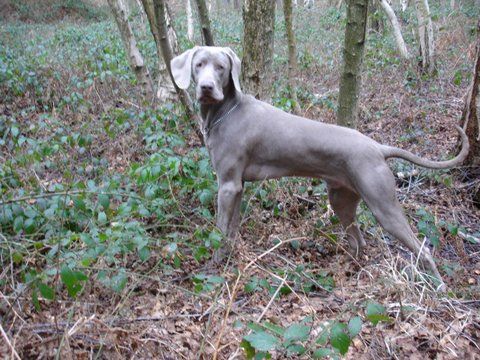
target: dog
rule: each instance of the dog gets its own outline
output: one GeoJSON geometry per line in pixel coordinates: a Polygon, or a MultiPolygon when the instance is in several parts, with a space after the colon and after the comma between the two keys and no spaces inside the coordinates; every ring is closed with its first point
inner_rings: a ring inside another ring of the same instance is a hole
{"type": "Polygon", "coordinates": [[[345,230],[352,253],[358,255],[366,243],[355,221],[357,205],[362,198],[383,228],[409,248],[439,281],[438,290],[444,291],[446,287],[428,248],[422,245],[411,229],[395,194],[395,179],[385,160],[392,157],[404,159],[423,167],[435,169],[451,168],[462,163],[468,154],[469,148],[468,138],[463,130],[457,126],[462,142],[461,152],[452,160],[435,162],[421,158],[405,150],[381,144],[355,130],[308,119],[287,113],[241,92],[240,80],[241,62],[235,53],[228,47],[194,47],[171,60],[172,77],[180,89],[187,89],[193,79],[202,117],[202,132],[218,182],[218,197],[217,226],[227,237],[227,248],[233,246],[240,222],[240,206],[244,182],[294,176],[320,178],[326,181],[330,204],[345,230]]]}

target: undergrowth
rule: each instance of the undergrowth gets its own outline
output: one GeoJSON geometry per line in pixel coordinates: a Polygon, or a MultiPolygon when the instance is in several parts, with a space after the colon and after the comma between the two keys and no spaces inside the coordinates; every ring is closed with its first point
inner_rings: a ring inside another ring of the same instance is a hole
{"type": "MultiPolygon", "coordinates": [[[[17,298],[28,295],[36,311],[40,312],[58,299],[83,299],[95,290],[89,283],[101,284],[114,294],[121,294],[130,284],[130,275],[139,268],[167,275],[193,261],[197,268],[189,278],[192,292],[211,295],[226,283],[226,277],[209,274],[199,269],[223,243],[222,235],[215,226],[216,179],[206,151],[195,139],[193,125],[187,121],[178,105],[151,103],[140,95],[113,22],[82,3],[69,1],[62,6],[97,21],[84,25],[72,23],[31,24],[16,22],[0,24],[0,229],[1,293],[17,298]]],[[[241,343],[248,357],[269,358],[272,351],[289,356],[307,354],[316,357],[344,355],[366,320],[374,324],[391,321],[381,304],[366,301],[354,309],[355,317],[328,320],[319,328],[309,316],[285,327],[268,321],[248,322],[241,343]]],[[[324,82],[299,84],[299,98],[304,110],[314,106],[319,113],[334,117],[336,96],[320,91],[336,79],[341,51],[340,39],[345,25],[344,10],[316,8],[311,11],[299,11],[296,18],[300,73],[326,72],[324,82]]],[[[242,208],[247,232],[256,233],[262,222],[311,217],[312,202],[326,199],[325,185],[300,179],[283,179],[257,184],[247,184],[242,208]],[[296,195],[302,205],[292,205],[296,195]]],[[[273,268],[274,277],[253,275],[245,280],[245,294],[265,293],[271,296],[286,296],[294,292],[334,291],[337,286],[331,274],[314,271],[312,264],[292,269],[273,268]]],[[[371,74],[384,69],[400,69],[408,86],[415,89],[423,80],[413,67],[405,66],[396,55],[392,34],[370,34],[365,61],[366,72],[371,74]]],[[[438,221],[429,210],[421,209],[416,212],[419,234],[437,248],[443,233],[452,236],[466,230],[453,221],[438,221]]],[[[338,221],[325,204],[318,204],[315,215],[320,216],[310,233],[339,247],[338,221]]],[[[241,55],[241,22],[239,16],[214,20],[214,32],[222,44],[230,45],[241,55]]],[[[285,68],[287,59],[282,18],[278,16],[274,64],[275,74],[285,68]]],[[[285,89],[285,80],[276,74],[271,101],[289,112],[293,105],[285,89]]],[[[139,46],[151,70],[157,68],[155,47],[148,33],[140,32],[139,46]]],[[[457,87],[469,82],[468,64],[461,60],[453,80],[457,87]]],[[[361,227],[369,231],[376,225],[369,211],[363,209],[360,217],[361,227]]],[[[433,180],[448,187],[453,182],[447,175],[438,179],[432,174],[433,180]]],[[[183,16],[176,17],[179,34],[185,34],[183,16]]],[[[473,12],[466,5],[459,11],[470,20],[473,12]]],[[[21,16],[32,9],[15,5],[21,16]]],[[[181,35],[180,44],[184,49],[190,43],[181,35]]],[[[407,26],[406,42],[414,43],[407,26]]],[[[434,16],[443,16],[442,11],[434,6],[434,16]]],[[[405,22],[412,17],[408,13],[401,15],[405,22]]],[[[298,250],[298,243],[292,242],[291,247],[298,250]]]]}

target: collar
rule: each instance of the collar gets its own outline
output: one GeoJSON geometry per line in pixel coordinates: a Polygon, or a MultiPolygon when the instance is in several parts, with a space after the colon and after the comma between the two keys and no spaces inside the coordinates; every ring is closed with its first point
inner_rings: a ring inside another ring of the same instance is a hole
{"type": "Polygon", "coordinates": [[[212,121],[211,120],[209,124],[202,129],[202,134],[206,137],[208,137],[211,130],[221,123],[224,120],[237,108],[240,102],[238,101],[233,107],[224,114],[218,118],[212,121]]]}

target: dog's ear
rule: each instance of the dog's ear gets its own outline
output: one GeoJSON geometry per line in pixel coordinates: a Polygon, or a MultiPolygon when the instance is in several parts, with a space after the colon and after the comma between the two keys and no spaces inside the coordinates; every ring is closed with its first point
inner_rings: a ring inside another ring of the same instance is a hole
{"type": "Polygon", "coordinates": [[[241,70],[241,61],[232,49],[228,47],[223,48],[225,52],[230,59],[231,63],[231,74],[234,85],[236,90],[240,92],[242,92],[239,79],[241,70]]]}
{"type": "Polygon", "coordinates": [[[192,65],[192,60],[195,52],[200,48],[196,46],[188,50],[172,59],[170,63],[171,67],[172,74],[176,84],[181,89],[187,89],[189,86],[191,81],[192,65]]]}

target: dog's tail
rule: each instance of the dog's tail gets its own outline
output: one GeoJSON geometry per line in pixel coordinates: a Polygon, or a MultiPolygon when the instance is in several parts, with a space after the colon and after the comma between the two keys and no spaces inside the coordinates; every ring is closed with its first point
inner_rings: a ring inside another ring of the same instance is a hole
{"type": "Polygon", "coordinates": [[[468,154],[469,150],[469,143],[468,138],[463,129],[459,126],[455,126],[460,135],[462,142],[462,147],[460,153],[454,158],[450,160],[444,161],[433,161],[424,159],[405,150],[390,146],[382,145],[382,151],[386,159],[393,157],[400,158],[404,159],[423,167],[435,169],[441,169],[450,168],[458,165],[462,163],[466,158],[468,154]]]}

